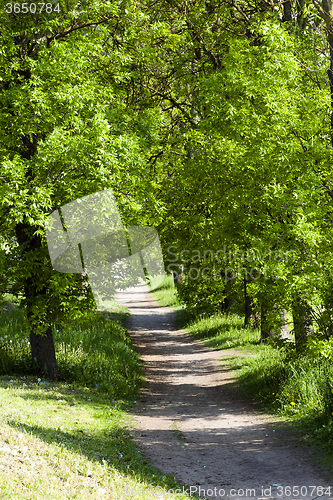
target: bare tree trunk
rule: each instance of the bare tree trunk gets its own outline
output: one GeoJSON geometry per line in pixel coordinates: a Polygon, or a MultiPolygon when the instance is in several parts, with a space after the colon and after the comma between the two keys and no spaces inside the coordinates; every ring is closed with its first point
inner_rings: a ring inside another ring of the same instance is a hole
{"type": "Polygon", "coordinates": [[[234,302],[233,298],[228,296],[227,297],[226,296],[221,304],[221,312],[228,314],[228,313],[234,302]]]}
{"type": "Polygon", "coordinates": [[[42,333],[36,333],[38,324],[35,323],[33,316],[30,310],[29,303],[32,300],[37,300],[39,295],[44,291],[36,292],[34,296],[31,295],[31,288],[29,291],[30,295],[27,308],[27,316],[30,327],[30,339],[32,363],[36,363],[40,374],[42,374],[46,371],[50,379],[55,380],[58,378],[58,370],[55,352],[54,340],[52,333],[52,327],[48,326],[42,333]]]}
{"type": "MultiPolygon", "coordinates": [[[[40,321],[35,316],[33,311],[39,296],[45,298],[46,294],[46,287],[41,281],[43,274],[43,265],[45,269],[44,257],[41,252],[42,248],[41,239],[36,233],[37,227],[33,227],[27,223],[21,222],[15,228],[16,238],[22,250],[21,258],[26,260],[27,266],[26,274],[27,276],[24,280],[24,291],[27,309],[27,317],[30,327],[30,338],[32,362],[36,362],[41,374],[46,369],[49,377],[53,380],[57,379],[58,373],[54,344],[51,327],[47,325],[37,332],[37,328],[42,326],[42,320],[40,321]],[[33,261],[34,265],[34,275],[29,268],[29,267],[33,261]],[[33,256],[38,254],[39,259],[35,260],[33,256]]],[[[37,155],[37,137],[33,134],[26,134],[22,135],[23,148],[21,154],[22,159],[30,160],[37,155]]],[[[33,171],[29,168],[26,173],[26,177],[33,190],[33,183],[34,175],[33,171]]],[[[24,77],[28,80],[31,75],[28,69],[24,77]]]]}
{"type": "Polygon", "coordinates": [[[330,128],[331,134],[331,143],[333,147],[333,19],[331,16],[332,9],[331,11],[332,6],[330,1],[323,0],[323,7],[329,8],[329,18],[326,22],[327,30],[327,39],[329,47],[330,63],[329,69],[327,71],[329,82],[330,87],[331,105],[330,128]]]}
{"type": "Polygon", "coordinates": [[[184,265],[180,264],[179,267],[180,268],[176,271],[173,271],[173,276],[174,284],[177,285],[177,284],[182,282],[183,280],[184,265]]]}
{"type": "Polygon", "coordinates": [[[290,22],[288,21],[292,21],[292,10],[291,1],[288,1],[283,3],[283,21],[290,22]]]}
{"type": "Polygon", "coordinates": [[[283,309],[280,311],[280,315],[282,323],[281,326],[280,331],[280,335],[282,339],[289,340],[291,341],[292,340],[290,336],[289,329],[287,321],[287,313],[285,309],[283,309]]]}
{"type": "MultiPolygon", "coordinates": [[[[267,310],[263,304],[261,307],[261,342],[265,342],[269,338],[274,338],[274,337],[291,341],[291,339],[287,322],[287,317],[285,309],[279,311],[279,315],[281,320],[281,326],[277,329],[273,329],[269,327],[266,316],[267,310]]],[[[275,310],[277,308],[274,306],[275,310]]]]}
{"type": "Polygon", "coordinates": [[[252,298],[247,295],[247,283],[245,275],[244,277],[244,295],[245,309],[244,328],[248,327],[249,325],[249,321],[252,314],[252,298]]]}
{"type": "Polygon", "coordinates": [[[305,28],[306,22],[306,16],[304,15],[305,1],[306,0],[297,0],[297,5],[298,9],[297,16],[297,23],[299,28],[301,29],[305,28]]]}
{"type": "Polygon", "coordinates": [[[255,328],[259,328],[260,320],[260,314],[259,312],[255,310],[254,305],[253,297],[248,296],[247,291],[247,281],[245,275],[244,277],[244,295],[245,309],[244,328],[247,328],[251,326],[255,328]]]}
{"type": "Polygon", "coordinates": [[[58,378],[58,371],[56,358],[55,353],[54,342],[52,332],[52,328],[48,327],[46,331],[43,335],[35,333],[34,328],[32,327],[30,335],[31,352],[32,356],[32,362],[37,364],[38,367],[41,374],[46,370],[47,374],[50,379],[55,380],[58,378]]]}
{"type": "Polygon", "coordinates": [[[316,5],[320,15],[324,20],[326,25],[327,31],[327,40],[329,48],[330,65],[327,71],[329,82],[330,87],[331,105],[330,130],[331,128],[331,143],[333,147],[333,19],[332,0],[322,0],[322,10],[319,5],[316,5]]]}

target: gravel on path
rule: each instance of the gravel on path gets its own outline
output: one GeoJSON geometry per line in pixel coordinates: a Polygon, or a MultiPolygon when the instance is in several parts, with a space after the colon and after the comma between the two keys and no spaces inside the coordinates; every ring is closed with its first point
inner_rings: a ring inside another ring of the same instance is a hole
{"type": "MultiPolygon", "coordinates": [[[[174,314],[171,308],[157,306],[145,284],[117,294],[118,303],[130,309],[129,333],[144,363],[147,378],[138,403],[133,411],[135,440],[153,465],[165,473],[171,474],[185,486],[189,494],[200,494],[201,498],[227,499],[238,499],[242,498],[294,500],[298,499],[333,498],[333,483],[324,478],[310,460],[309,453],[297,437],[279,422],[261,413],[247,401],[241,400],[235,388],[232,373],[223,361],[223,352],[209,349],[174,327],[174,314]]],[[[238,354],[229,350],[228,354],[238,354]]]]}

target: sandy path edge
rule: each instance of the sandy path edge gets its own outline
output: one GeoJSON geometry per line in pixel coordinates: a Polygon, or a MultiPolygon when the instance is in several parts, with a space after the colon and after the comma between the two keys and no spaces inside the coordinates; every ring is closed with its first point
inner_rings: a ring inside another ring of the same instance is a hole
{"type": "Polygon", "coordinates": [[[174,316],[172,309],[159,307],[153,300],[146,285],[141,286],[117,294],[118,303],[130,309],[129,333],[144,363],[147,381],[141,393],[140,400],[132,412],[134,416],[134,437],[139,446],[154,466],[166,473],[171,474],[186,486],[189,493],[200,493],[203,498],[228,498],[283,499],[333,498],[333,481],[328,482],[312,463],[308,454],[295,435],[273,418],[261,414],[247,401],[240,400],[232,385],[233,378],[230,370],[219,361],[223,353],[206,348],[175,327],[173,322],[174,316]]]}

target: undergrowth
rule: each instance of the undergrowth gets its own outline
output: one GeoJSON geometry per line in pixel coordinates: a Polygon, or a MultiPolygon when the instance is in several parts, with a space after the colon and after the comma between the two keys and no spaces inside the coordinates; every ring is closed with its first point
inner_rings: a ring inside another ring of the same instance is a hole
{"type": "Polygon", "coordinates": [[[255,357],[238,358],[231,361],[231,366],[234,370],[242,391],[247,395],[259,399],[267,410],[294,421],[303,434],[311,438],[319,439],[328,448],[333,452],[333,368],[330,361],[323,359],[314,359],[304,355],[300,357],[292,356],[284,349],[278,349],[272,346],[260,346],[255,357]]]}
{"type": "MultiPolygon", "coordinates": [[[[133,350],[131,341],[123,324],[128,313],[123,310],[113,313],[98,313],[86,320],[71,326],[54,326],[53,331],[59,374],[59,380],[71,383],[75,382],[85,386],[99,389],[115,397],[131,395],[137,391],[142,379],[141,363],[137,353],[133,350]]],[[[15,309],[0,315],[0,375],[17,373],[28,375],[34,374],[35,370],[32,365],[28,330],[23,310],[15,309]]]]}

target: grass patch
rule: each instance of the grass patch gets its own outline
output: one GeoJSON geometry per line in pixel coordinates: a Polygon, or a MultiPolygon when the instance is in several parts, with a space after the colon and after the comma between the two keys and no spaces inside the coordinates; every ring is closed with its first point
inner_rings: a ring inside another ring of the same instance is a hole
{"type": "Polygon", "coordinates": [[[260,346],[256,357],[247,357],[230,362],[232,367],[236,372],[236,376],[245,394],[259,398],[267,409],[284,417],[303,423],[310,433],[316,435],[325,435],[326,444],[333,448],[333,367],[328,361],[311,359],[304,357],[290,361],[284,349],[277,349],[271,346],[260,346]]]}
{"type": "Polygon", "coordinates": [[[152,294],[154,298],[161,306],[166,307],[180,307],[179,299],[175,285],[174,286],[173,276],[166,275],[162,282],[159,277],[157,278],[152,278],[149,285],[152,294]]]}
{"type": "Polygon", "coordinates": [[[182,444],[186,443],[186,439],[184,434],[178,429],[178,426],[176,421],[175,420],[171,426],[172,431],[173,429],[173,435],[175,439],[176,439],[182,444]]]}
{"type": "Polygon", "coordinates": [[[203,344],[213,349],[226,349],[243,347],[252,348],[260,343],[260,334],[259,330],[247,328],[243,329],[243,319],[238,315],[234,314],[232,315],[223,315],[203,316],[192,319],[188,318],[184,325],[186,330],[189,334],[202,341],[203,344]]]}
{"type": "Polygon", "coordinates": [[[60,380],[56,382],[38,379],[33,373],[27,325],[24,318],[24,311],[9,306],[4,308],[0,318],[0,482],[1,498],[13,500],[68,499],[92,500],[109,499],[154,499],[161,493],[168,499],[188,499],[187,493],[172,493],[176,490],[182,492],[184,488],[170,475],[164,474],[151,466],[137,447],[130,432],[131,422],[128,411],[135,401],[142,379],[142,364],[124,327],[128,316],[127,309],[119,307],[109,312],[97,313],[90,318],[70,326],[53,328],[60,380]]]}
{"type": "MultiPolygon", "coordinates": [[[[148,499],[156,498],[156,491],[183,489],[173,478],[151,467],[137,447],[130,433],[130,423],[126,410],[130,403],[125,400],[115,400],[106,395],[88,388],[80,388],[61,383],[51,383],[46,387],[37,385],[36,380],[31,377],[15,377],[10,382],[8,377],[0,377],[0,435],[0,486],[2,499],[28,500],[53,499],[116,499],[124,500],[129,498],[148,499]]],[[[188,499],[186,494],[165,494],[163,498],[188,499]]]]}

